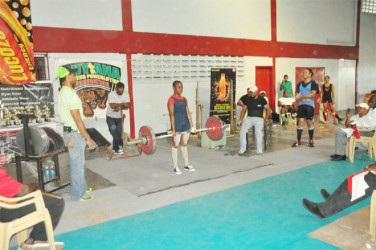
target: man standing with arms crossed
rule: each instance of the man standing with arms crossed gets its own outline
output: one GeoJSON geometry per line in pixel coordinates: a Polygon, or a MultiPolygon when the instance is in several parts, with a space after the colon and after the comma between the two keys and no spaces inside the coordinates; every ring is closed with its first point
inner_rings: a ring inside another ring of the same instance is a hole
{"type": "Polygon", "coordinates": [[[94,198],[86,193],[91,192],[91,187],[89,190],[85,177],[85,146],[87,145],[89,149],[93,149],[97,146],[88,133],[82,118],[83,116],[83,110],[81,101],[75,90],[77,80],[73,71],[61,66],[58,69],[57,74],[60,80],[60,84],[61,86],[58,98],[58,109],[61,121],[63,125],[65,143],[68,148],[70,167],[70,189],[71,199],[75,201],[88,201],[94,198]]]}
{"type": "Polygon", "coordinates": [[[110,107],[107,108],[106,115],[106,122],[109,128],[109,130],[113,138],[113,150],[119,154],[123,154],[123,141],[122,137],[123,133],[123,129],[122,110],[124,109],[128,109],[130,104],[129,100],[129,96],[127,92],[124,92],[125,84],[119,81],[116,85],[116,91],[110,91],[108,98],[108,102],[110,107]]]}
{"type": "Polygon", "coordinates": [[[314,98],[319,92],[319,85],[312,79],[313,73],[312,69],[306,68],[303,72],[303,76],[304,80],[297,85],[295,93],[296,93],[296,101],[299,101],[297,116],[298,120],[297,131],[297,141],[292,144],[292,147],[299,147],[301,144],[301,137],[303,129],[304,120],[306,120],[308,128],[309,136],[309,147],[314,147],[313,134],[314,136],[314,126],[313,122],[315,102],[314,98]]]}

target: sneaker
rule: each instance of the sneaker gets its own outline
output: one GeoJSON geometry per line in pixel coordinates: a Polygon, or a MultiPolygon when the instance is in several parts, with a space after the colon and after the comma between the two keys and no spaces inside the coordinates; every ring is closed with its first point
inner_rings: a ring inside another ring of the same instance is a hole
{"type": "Polygon", "coordinates": [[[309,147],[314,147],[314,143],[313,140],[310,140],[309,143],[309,147]]]}
{"type": "Polygon", "coordinates": [[[180,167],[176,167],[175,169],[174,167],[174,171],[176,175],[181,175],[182,173],[180,169],[178,168],[180,167]]]}
{"type": "Polygon", "coordinates": [[[93,190],[90,186],[86,191],[86,193],[91,193],[93,190]]]}
{"type": "Polygon", "coordinates": [[[256,155],[260,155],[259,156],[263,154],[262,152],[257,152],[256,155]]]}
{"type": "Polygon", "coordinates": [[[245,150],[239,150],[238,153],[238,155],[243,155],[245,152],[245,150]]]}
{"type": "Polygon", "coordinates": [[[95,199],[93,198],[95,197],[91,196],[84,195],[80,200],[80,202],[85,202],[95,199]]]}
{"type": "Polygon", "coordinates": [[[186,167],[185,165],[184,170],[189,171],[191,172],[196,171],[194,167],[190,165],[187,166],[186,167]]]}
{"type": "Polygon", "coordinates": [[[117,154],[124,154],[124,151],[121,149],[119,149],[114,152],[117,154]]]}
{"type": "Polygon", "coordinates": [[[293,142],[295,143],[290,146],[292,147],[299,147],[301,145],[300,141],[295,141],[297,142],[293,142]]]}

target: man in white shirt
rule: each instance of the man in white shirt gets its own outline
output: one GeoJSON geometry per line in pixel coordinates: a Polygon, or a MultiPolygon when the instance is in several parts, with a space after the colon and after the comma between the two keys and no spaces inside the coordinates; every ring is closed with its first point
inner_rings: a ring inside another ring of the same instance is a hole
{"type": "MultiPolygon", "coordinates": [[[[347,130],[342,128],[337,128],[335,134],[335,154],[330,156],[332,159],[332,161],[339,161],[346,160],[346,157],[345,152],[348,139],[349,135],[347,130]]],[[[354,115],[350,117],[350,113],[348,112],[346,113],[346,117],[345,126],[350,129],[355,126],[367,126],[368,128],[367,119],[368,121],[367,116],[369,108],[369,105],[365,103],[361,103],[356,105],[358,113],[357,115],[354,115]]]]}
{"type": "Polygon", "coordinates": [[[295,98],[291,97],[288,97],[289,94],[288,91],[284,91],[283,93],[283,97],[279,98],[278,102],[278,106],[281,107],[281,111],[280,113],[282,121],[282,125],[285,125],[286,119],[286,113],[290,113],[292,114],[294,110],[293,109],[295,105],[295,98]]]}
{"type": "Polygon", "coordinates": [[[123,131],[122,109],[128,109],[130,105],[129,94],[124,91],[124,83],[120,82],[116,84],[116,91],[111,91],[108,96],[108,102],[109,106],[106,112],[106,121],[108,125],[111,134],[113,138],[113,149],[115,153],[122,154],[123,152],[123,141],[122,137],[123,131]]]}

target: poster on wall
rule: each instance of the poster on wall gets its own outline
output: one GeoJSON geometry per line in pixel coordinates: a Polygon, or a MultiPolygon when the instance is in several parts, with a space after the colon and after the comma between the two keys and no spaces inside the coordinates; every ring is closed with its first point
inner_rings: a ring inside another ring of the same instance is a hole
{"type": "MultiPolygon", "coordinates": [[[[77,82],[75,88],[78,94],[81,99],[83,106],[83,111],[85,118],[90,118],[94,117],[95,112],[101,110],[103,111],[106,110],[107,106],[108,93],[116,88],[116,84],[120,81],[121,77],[121,71],[120,67],[100,62],[77,62],[61,65],[65,67],[77,70],[76,72],[77,82]]],[[[98,117],[104,118],[106,113],[102,112],[98,112],[103,114],[98,117]]]]}
{"type": "MultiPolygon", "coordinates": [[[[324,83],[325,71],[325,67],[296,67],[295,79],[296,85],[302,81],[304,81],[303,75],[303,71],[308,68],[310,68],[313,72],[313,74],[312,79],[316,81],[320,87],[321,90],[321,87],[324,83]]],[[[318,114],[319,112],[319,105],[317,104],[317,100],[319,97],[319,92],[315,97],[315,114],[318,114]]]]}
{"type": "Polygon", "coordinates": [[[19,114],[33,114],[37,117],[29,122],[34,122],[41,123],[46,121],[50,121],[50,117],[54,117],[53,92],[53,88],[51,83],[41,83],[37,84],[13,85],[6,85],[0,84],[0,101],[2,109],[1,110],[1,126],[21,125],[21,122],[17,116],[19,114]]]}
{"type": "Polygon", "coordinates": [[[26,84],[35,81],[34,58],[32,32],[31,14],[29,1],[17,0],[0,0],[0,66],[0,84],[26,84]]]}
{"type": "Polygon", "coordinates": [[[232,99],[233,101],[235,97],[236,75],[236,68],[211,68],[211,84],[210,107],[210,116],[215,116],[219,118],[226,124],[230,124],[231,120],[231,105],[232,99]]]}

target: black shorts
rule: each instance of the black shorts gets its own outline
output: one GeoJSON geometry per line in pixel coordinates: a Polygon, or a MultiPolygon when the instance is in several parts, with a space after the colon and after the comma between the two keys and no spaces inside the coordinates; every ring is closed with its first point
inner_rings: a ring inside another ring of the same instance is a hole
{"type": "Polygon", "coordinates": [[[314,107],[311,107],[313,106],[303,104],[298,106],[297,118],[303,118],[307,120],[313,120],[314,116],[314,107]]]}

